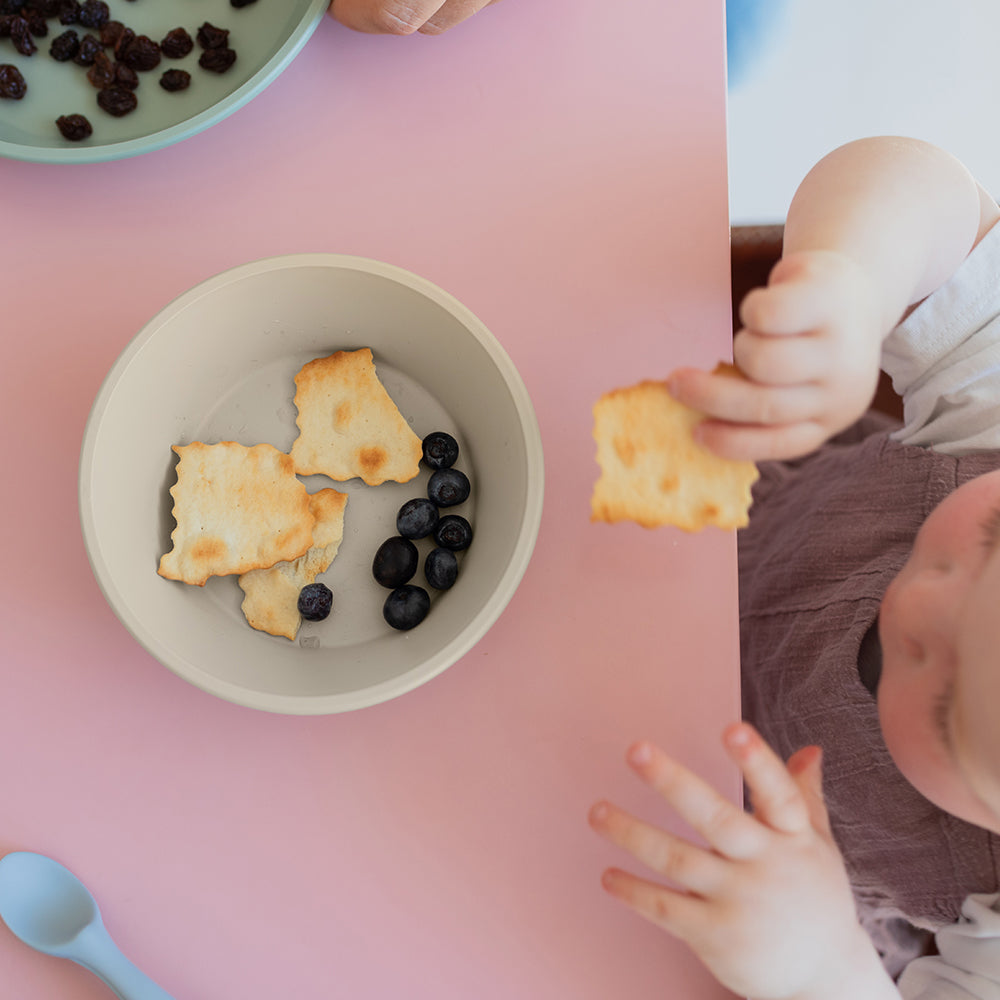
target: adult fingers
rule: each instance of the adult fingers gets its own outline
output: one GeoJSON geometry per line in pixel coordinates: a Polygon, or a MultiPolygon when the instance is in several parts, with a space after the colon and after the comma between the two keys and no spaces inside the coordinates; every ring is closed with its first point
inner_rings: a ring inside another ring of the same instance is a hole
{"type": "Polygon", "coordinates": [[[724,876],[721,859],[716,855],[699,848],[683,839],[640,820],[609,802],[599,802],[591,809],[588,819],[592,828],[618,847],[623,849],[648,868],[688,890],[701,894],[708,893],[717,887],[724,876]]]}
{"type": "Polygon", "coordinates": [[[448,0],[428,19],[420,29],[421,33],[428,34],[440,34],[475,14],[487,6],[491,5],[496,0],[448,0]]]}
{"type": "Polygon", "coordinates": [[[755,817],[773,830],[791,834],[801,833],[810,827],[809,811],[801,790],[783,762],[752,727],[744,723],[737,723],[727,728],[724,734],[724,743],[731,756],[741,769],[750,794],[755,817]]]}
{"type": "Polygon", "coordinates": [[[489,4],[490,0],[332,0],[329,11],[339,21],[348,27],[361,32],[406,35],[419,31],[428,34],[441,33],[489,4]]]}
{"type": "Polygon", "coordinates": [[[628,761],[637,774],[667,801],[676,812],[719,853],[732,859],[740,859],[752,856],[763,846],[766,832],[754,818],[743,811],[741,807],[724,797],[709,784],[689,771],[652,744],[641,742],[631,747],[628,753],[628,761]]]}

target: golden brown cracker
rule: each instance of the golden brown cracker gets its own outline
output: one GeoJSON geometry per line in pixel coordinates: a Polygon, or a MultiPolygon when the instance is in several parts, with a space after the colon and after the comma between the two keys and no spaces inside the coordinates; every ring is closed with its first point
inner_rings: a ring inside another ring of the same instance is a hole
{"type": "MultiPolygon", "coordinates": [[[[728,460],[715,455],[695,442],[691,431],[705,416],[671,397],[664,382],[645,381],[634,386],[605,393],[594,406],[594,436],[601,473],[592,491],[591,520],[614,523],[628,519],[649,528],[670,524],[692,533],[710,525],[729,530],[747,525],[752,483],[759,477],[753,462],[728,460]]],[[[720,366],[716,372],[736,373],[730,366],[720,366]]]]}
{"type": "Polygon", "coordinates": [[[294,640],[301,624],[301,617],[298,611],[298,598],[301,588],[314,582],[317,576],[328,569],[338,551],[344,532],[344,517],[348,496],[333,489],[324,489],[310,497],[310,505],[316,519],[312,545],[305,554],[292,561],[280,562],[268,568],[253,570],[240,576],[238,582],[245,595],[242,610],[249,624],[256,629],[294,640]]]}
{"type": "Polygon", "coordinates": [[[323,474],[340,483],[359,476],[367,485],[377,485],[389,480],[406,482],[418,475],[422,442],[403,417],[378,378],[370,348],[354,351],[341,351],[309,362],[295,375],[298,436],[291,449],[296,471],[301,475],[323,474]]]}
{"type": "Polygon", "coordinates": [[[305,486],[296,478],[291,458],[266,443],[249,447],[233,442],[210,444],[196,442],[171,449],[178,455],[177,481],[170,490],[176,526],[171,536],[172,549],[161,557],[158,570],[161,576],[201,586],[210,576],[237,574],[301,556],[311,545],[315,520],[305,486]]]}

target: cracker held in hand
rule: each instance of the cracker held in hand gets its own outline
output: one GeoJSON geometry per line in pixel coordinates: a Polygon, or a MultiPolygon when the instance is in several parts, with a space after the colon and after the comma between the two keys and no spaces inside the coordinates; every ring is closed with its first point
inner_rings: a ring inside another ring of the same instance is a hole
{"type": "Polygon", "coordinates": [[[249,448],[231,441],[211,445],[197,442],[184,446],[172,446],[178,456],[177,481],[170,491],[174,500],[173,515],[177,524],[171,536],[173,549],[161,557],[158,572],[162,577],[202,586],[210,576],[236,574],[297,558],[311,546],[315,520],[305,486],[296,478],[291,458],[266,443],[249,448]]]}
{"type": "Polygon", "coordinates": [[[377,377],[371,350],[364,348],[353,352],[343,351],[307,363],[295,377],[298,435],[291,450],[296,470],[301,475],[324,474],[339,483],[359,476],[367,485],[377,485],[389,480],[407,482],[418,474],[422,452],[420,439],[409,426],[377,377]]]}
{"type": "Polygon", "coordinates": [[[747,525],[752,483],[759,477],[753,462],[723,459],[694,442],[691,431],[705,417],[670,397],[664,382],[646,381],[638,385],[605,393],[594,406],[594,435],[601,474],[592,492],[591,520],[610,522],[630,520],[648,528],[671,524],[691,533],[711,525],[728,530],[747,525]]]}
{"type": "Polygon", "coordinates": [[[269,568],[253,570],[239,577],[239,585],[245,593],[242,609],[248,623],[256,629],[294,640],[301,624],[298,603],[299,592],[305,586],[314,582],[317,576],[328,569],[338,551],[344,532],[344,515],[348,496],[333,489],[324,489],[311,496],[310,505],[316,519],[311,546],[306,553],[293,561],[280,562],[269,568]]]}

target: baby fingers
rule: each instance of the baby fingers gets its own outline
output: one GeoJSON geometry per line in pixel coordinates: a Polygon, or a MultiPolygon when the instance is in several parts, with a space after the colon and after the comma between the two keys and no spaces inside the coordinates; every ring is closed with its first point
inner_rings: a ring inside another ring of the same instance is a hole
{"type": "Polygon", "coordinates": [[[670,806],[716,851],[725,857],[736,860],[755,856],[766,844],[767,832],[755,818],[744,812],[740,806],[723,796],[709,784],[682,766],[652,744],[643,742],[632,746],[628,755],[629,762],[638,775],[665,799],[670,806]]]}
{"type": "Polygon", "coordinates": [[[605,870],[602,879],[602,885],[609,894],[627,905],[637,913],[683,940],[687,940],[692,927],[696,927],[704,921],[704,904],[701,900],[648,881],[616,868],[605,870]]]}
{"type": "Polygon", "coordinates": [[[728,728],[724,734],[724,742],[728,751],[741,770],[751,797],[755,817],[771,829],[791,834],[801,833],[810,827],[810,818],[808,805],[799,786],[783,762],[752,727],[744,723],[738,723],[728,728]]]}
{"type": "Polygon", "coordinates": [[[714,891],[724,878],[723,862],[717,855],[691,844],[683,839],[640,820],[610,803],[600,801],[591,809],[589,820],[591,827],[611,842],[624,850],[648,868],[679,886],[696,894],[704,894],[714,891]]]}
{"type": "Polygon", "coordinates": [[[668,389],[675,399],[713,419],[742,424],[767,426],[801,422],[815,417],[822,409],[821,391],[815,385],[805,384],[785,386],[763,385],[744,379],[692,369],[679,369],[668,378],[668,389]]]}

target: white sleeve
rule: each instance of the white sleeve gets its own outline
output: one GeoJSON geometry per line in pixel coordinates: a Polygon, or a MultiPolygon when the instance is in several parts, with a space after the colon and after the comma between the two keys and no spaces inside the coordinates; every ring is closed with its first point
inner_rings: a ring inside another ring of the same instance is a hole
{"type": "Polygon", "coordinates": [[[956,456],[1000,447],[1000,224],[993,226],[946,283],[939,287],[891,332],[883,343],[882,363],[904,405],[904,426],[892,436],[901,443],[926,447],[956,456]]]}
{"type": "Polygon", "coordinates": [[[898,981],[898,988],[904,1000],[1000,1000],[1000,894],[970,895],[963,904],[961,920],[938,931],[935,939],[940,954],[916,959],[905,968],[898,981]]]}

